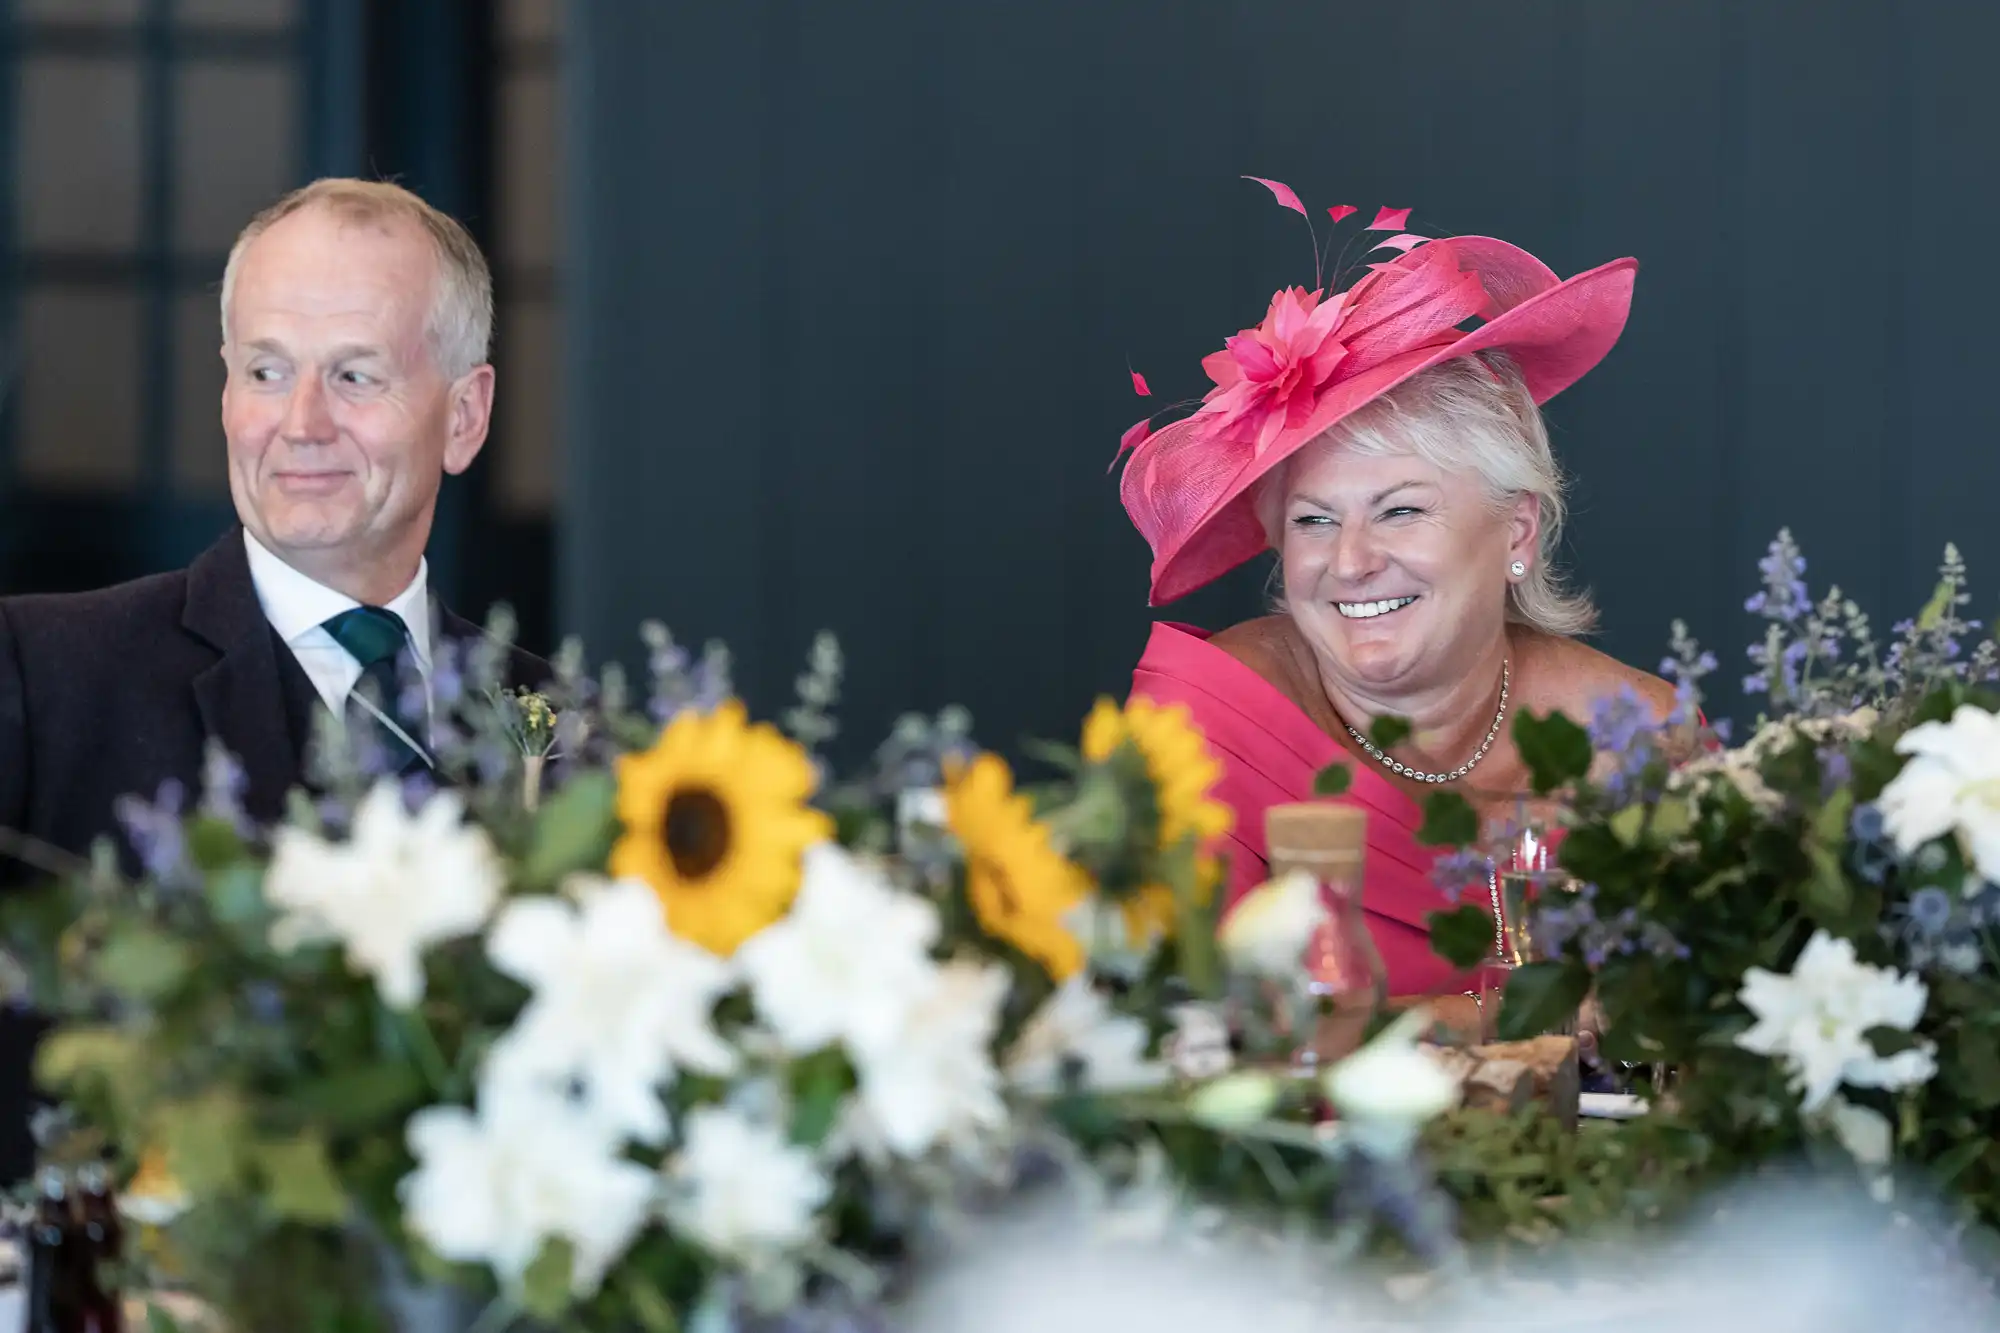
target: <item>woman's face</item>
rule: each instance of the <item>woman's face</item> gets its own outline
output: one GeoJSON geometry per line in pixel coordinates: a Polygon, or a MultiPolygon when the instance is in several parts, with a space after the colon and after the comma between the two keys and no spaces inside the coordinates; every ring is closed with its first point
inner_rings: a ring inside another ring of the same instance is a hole
{"type": "Polygon", "coordinates": [[[1527,494],[1496,508],[1477,476],[1445,472],[1413,455],[1358,456],[1339,444],[1308,445],[1292,462],[1285,490],[1280,544],[1285,596],[1291,614],[1337,682],[1369,698],[1388,699],[1446,685],[1471,670],[1504,634],[1506,597],[1512,561],[1534,561],[1539,507],[1527,494]]]}

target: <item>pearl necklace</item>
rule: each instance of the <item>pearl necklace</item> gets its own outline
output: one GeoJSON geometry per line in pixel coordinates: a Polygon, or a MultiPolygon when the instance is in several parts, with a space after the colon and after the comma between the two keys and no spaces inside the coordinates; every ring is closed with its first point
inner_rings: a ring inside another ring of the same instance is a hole
{"type": "Polygon", "coordinates": [[[1343,723],[1351,736],[1371,758],[1402,777],[1423,783],[1440,784],[1462,779],[1482,760],[1499,734],[1508,709],[1510,680],[1509,663],[1503,659],[1501,686],[1498,707],[1491,726],[1474,754],[1466,763],[1448,773],[1433,773],[1417,770],[1387,755],[1358,730],[1343,719],[1343,723]]]}

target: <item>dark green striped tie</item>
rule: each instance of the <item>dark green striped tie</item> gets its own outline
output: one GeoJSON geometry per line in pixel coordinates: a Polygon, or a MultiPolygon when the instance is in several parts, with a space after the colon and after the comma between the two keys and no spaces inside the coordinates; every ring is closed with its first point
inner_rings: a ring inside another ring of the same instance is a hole
{"type": "MultiPolygon", "coordinates": [[[[420,718],[412,718],[403,713],[398,661],[411,642],[402,618],[384,608],[360,606],[329,619],[322,626],[363,668],[355,693],[371,690],[374,703],[419,745],[427,740],[427,724],[420,718]]],[[[427,765],[427,757],[350,696],[348,716],[350,726],[371,726],[388,749],[396,772],[407,774],[427,765]]]]}

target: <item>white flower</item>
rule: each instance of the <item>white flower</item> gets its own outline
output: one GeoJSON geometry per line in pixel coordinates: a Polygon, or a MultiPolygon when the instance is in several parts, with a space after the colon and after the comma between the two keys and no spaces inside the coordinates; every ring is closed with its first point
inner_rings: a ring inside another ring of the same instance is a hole
{"type": "Polygon", "coordinates": [[[1838,1140],[1859,1164],[1868,1167],[1885,1167],[1890,1160],[1892,1145],[1892,1128],[1887,1118],[1871,1108],[1854,1104],[1836,1095],[1830,1106],[1831,1125],[1838,1140]]]}
{"type": "Polygon", "coordinates": [[[1460,1082],[1431,1057],[1417,1048],[1416,1042],[1431,1024],[1428,1009],[1420,1006],[1404,1014],[1368,1044],[1333,1066],[1324,1077],[1325,1091],[1339,1113],[1342,1136],[1369,1155],[1384,1161],[1407,1155],[1425,1123],[1457,1104],[1461,1095],[1460,1082]]]}
{"type": "Polygon", "coordinates": [[[894,1038],[906,1022],[911,1005],[934,984],[936,967],[927,953],[940,929],[936,911],[929,901],[893,888],[880,873],[834,844],[821,844],[805,851],[801,887],[788,915],[742,944],[735,959],[749,983],[758,1012],[789,1053],[806,1054],[839,1041],[852,1048],[875,1048],[894,1038]]]}
{"type": "Polygon", "coordinates": [[[675,1227],[718,1254],[748,1264],[797,1248],[814,1236],[816,1212],[830,1196],[830,1185],[809,1152],[788,1143],[783,1135],[724,1106],[703,1106],[686,1116],[684,1143],[668,1168],[670,1196],[667,1214],[675,1227]]]}
{"type": "Polygon", "coordinates": [[[932,984],[911,1010],[896,1037],[874,1049],[855,1052],[859,1075],[858,1122],[852,1130],[865,1146],[879,1145],[903,1157],[920,1157],[941,1142],[957,1146],[1005,1124],[1005,1110],[999,1096],[999,1076],[989,1053],[1001,1006],[1009,985],[1005,967],[955,960],[938,969],[932,984]]]}
{"type": "Polygon", "coordinates": [[[1235,1065],[1228,1023],[1214,1005],[1200,1002],[1187,1002],[1175,1006],[1169,1011],[1176,1027],[1163,1039],[1162,1050],[1175,1075],[1185,1080],[1202,1081],[1225,1074],[1235,1065]]]}
{"type": "Polygon", "coordinates": [[[406,1136],[418,1166],[400,1187],[407,1227],[441,1257],[450,1261],[488,1264],[506,1285],[516,1284],[549,1239],[566,1239],[573,1249],[573,1290],[588,1295],[637,1234],[660,1199],[657,1176],[641,1165],[622,1159],[598,1119],[560,1097],[523,1085],[507,1088],[482,1085],[478,1114],[459,1107],[432,1107],[412,1116],[406,1136]]]}
{"type": "Polygon", "coordinates": [[[385,1003],[400,1010],[413,1007],[424,997],[423,951],[434,943],[477,932],[491,914],[505,880],[502,864],[485,830],[462,822],[463,804],[456,792],[440,791],[412,818],[396,785],[384,780],[358,804],[349,840],[332,844],[305,830],[288,826],[278,831],[265,884],[266,899],[282,913],[270,932],[273,947],[286,952],[302,944],[330,940],[341,944],[350,967],[372,978],[385,1003]]]}
{"type": "Polygon", "coordinates": [[[516,1021],[490,1051],[487,1078],[498,1081],[530,1080],[565,1086],[573,1078],[585,1084],[585,1103],[611,1129],[645,1142],[659,1142],[670,1127],[657,1090],[682,1067],[720,1075],[735,1068],[735,1054],[712,1027],[713,1006],[734,980],[729,964],[671,934],[653,889],[639,880],[604,881],[579,877],[569,889],[575,905],[549,896],[510,901],[490,933],[486,950],[495,967],[529,986],[534,994],[516,1021]]]}
{"type": "Polygon", "coordinates": [[[1162,1064],[1146,1059],[1147,1031],[1142,1020],[1112,1013],[1105,997],[1081,974],[1066,981],[1030,1019],[1004,1060],[1006,1078],[1013,1087],[1031,1096],[1052,1096],[1062,1085],[1063,1067],[1072,1060],[1079,1064],[1083,1089],[1103,1093],[1155,1086],[1165,1081],[1168,1072],[1162,1064]]]}
{"type": "Polygon", "coordinates": [[[1886,1117],[1873,1109],[1856,1105],[1837,1095],[1829,1107],[1831,1127],[1837,1139],[1863,1169],[1868,1178],[1870,1194],[1882,1203],[1893,1199],[1893,1179],[1886,1169],[1891,1159],[1893,1139],[1892,1127],[1886,1117]]]}
{"type": "Polygon", "coordinates": [[[1233,969],[1255,975],[1281,979],[1303,977],[1305,953],[1313,934],[1328,916],[1317,879],[1308,872],[1294,871],[1254,888],[1234,905],[1220,926],[1219,940],[1233,969]]]}
{"type": "Polygon", "coordinates": [[[1909,1032],[1922,1017],[1928,990],[1920,979],[1858,962],[1853,944],[1821,930],[1814,934],[1787,977],[1754,967],[1746,973],[1738,998],[1759,1020],[1753,1027],[1735,1038],[1738,1047],[1784,1061],[1808,1114],[1822,1108],[1842,1082],[1859,1087],[1900,1088],[1926,1082],[1937,1070],[1929,1042],[1885,1058],[1877,1056],[1865,1033],[1880,1026],[1909,1032]]]}
{"type": "Polygon", "coordinates": [[[1896,750],[1912,758],[1881,794],[1879,803],[1887,830],[1905,855],[1950,831],[1955,833],[1965,856],[1985,880],[2000,881],[2000,717],[1968,704],[1959,706],[1949,722],[1927,722],[1912,728],[1897,741],[1896,750]]]}

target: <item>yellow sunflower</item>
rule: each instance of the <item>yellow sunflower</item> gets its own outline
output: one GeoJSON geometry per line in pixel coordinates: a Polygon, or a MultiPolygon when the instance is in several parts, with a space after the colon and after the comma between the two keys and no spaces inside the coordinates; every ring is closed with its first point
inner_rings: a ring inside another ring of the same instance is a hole
{"type": "Polygon", "coordinates": [[[1030,798],[1014,791],[1011,773],[1003,759],[983,753],[948,775],[945,798],[949,825],[965,852],[968,897],[979,923],[991,936],[1010,944],[1040,964],[1056,982],[1066,980],[1083,966],[1086,951],[1064,920],[1092,891],[1091,877],[1056,850],[1045,827],[1033,818],[1030,798]]]}
{"type": "Polygon", "coordinates": [[[673,932],[721,956],[731,955],[742,942],[784,915],[797,891],[804,849],[832,835],[832,820],[805,804],[818,779],[808,754],[767,724],[747,724],[743,704],[732,699],[711,713],[682,712],[663,731],[651,749],[618,759],[617,810],[624,829],[607,864],[612,876],[640,878],[655,888],[673,932]]]}
{"type": "MultiPolygon", "coordinates": [[[[1159,851],[1171,850],[1191,835],[1199,849],[1232,829],[1233,810],[1209,795],[1222,772],[1183,704],[1159,705],[1144,697],[1134,697],[1122,708],[1100,697],[1084,725],[1081,750],[1087,762],[1107,762],[1122,743],[1129,739],[1143,757],[1155,793],[1160,820],[1159,851]]],[[[1173,934],[1177,918],[1174,892],[1168,884],[1154,882],[1124,896],[1118,903],[1130,943],[1139,947],[1173,934]]],[[[1197,900],[1205,904],[1221,878],[1221,865],[1213,856],[1197,856],[1197,900]]]]}
{"type": "Polygon", "coordinates": [[[1160,847],[1172,847],[1191,834],[1202,844],[1231,830],[1234,812],[1209,794],[1222,772],[1183,704],[1159,705],[1144,697],[1135,697],[1122,709],[1108,699],[1100,698],[1085,723],[1081,747],[1085,759],[1096,764],[1108,760],[1121,743],[1129,739],[1143,756],[1156,794],[1161,823],[1160,847]]]}

